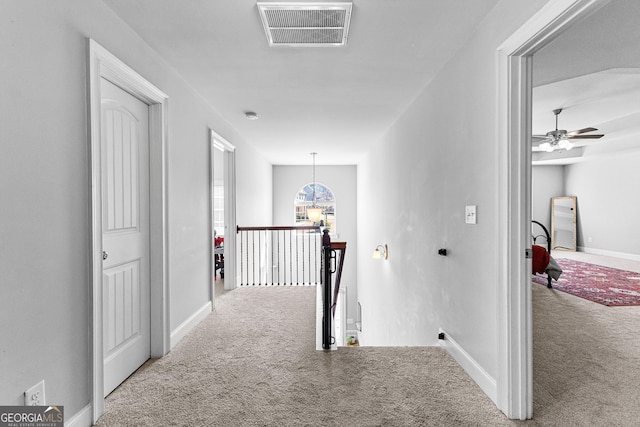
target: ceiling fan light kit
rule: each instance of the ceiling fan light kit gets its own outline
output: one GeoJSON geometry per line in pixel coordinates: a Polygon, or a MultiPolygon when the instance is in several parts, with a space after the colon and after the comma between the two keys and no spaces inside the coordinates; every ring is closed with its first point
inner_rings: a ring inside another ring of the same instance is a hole
{"type": "Polygon", "coordinates": [[[545,135],[533,135],[533,140],[542,141],[538,146],[539,151],[553,152],[555,150],[564,150],[569,151],[576,145],[570,140],[575,139],[597,139],[602,138],[605,134],[594,134],[584,135],[589,132],[597,131],[598,129],[591,127],[570,131],[558,129],[558,117],[562,110],[561,108],[553,110],[555,116],[556,124],[555,130],[547,132],[545,135]]]}

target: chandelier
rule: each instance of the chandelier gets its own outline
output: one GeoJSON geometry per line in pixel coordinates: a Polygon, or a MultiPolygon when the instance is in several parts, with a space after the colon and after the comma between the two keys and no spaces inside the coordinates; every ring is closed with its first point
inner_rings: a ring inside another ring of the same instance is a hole
{"type": "Polygon", "coordinates": [[[318,154],[315,152],[310,153],[313,157],[313,180],[312,189],[313,193],[312,200],[312,206],[307,208],[307,216],[310,221],[314,223],[318,222],[322,215],[323,211],[322,207],[317,206],[316,201],[316,193],[315,170],[315,156],[318,154]]]}

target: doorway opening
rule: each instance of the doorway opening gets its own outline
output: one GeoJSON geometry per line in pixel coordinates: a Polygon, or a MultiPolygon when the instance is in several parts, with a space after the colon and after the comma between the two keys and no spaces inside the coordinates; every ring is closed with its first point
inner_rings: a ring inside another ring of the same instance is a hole
{"type": "Polygon", "coordinates": [[[499,310],[498,359],[497,400],[498,407],[511,419],[527,419],[533,417],[532,328],[532,312],[530,243],[531,237],[531,182],[532,60],[534,54],[557,37],[564,30],[606,4],[609,0],[567,0],[548,3],[498,48],[498,144],[497,151],[500,155],[498,175],[499,194],[498,201],[498,221],[499,227],[497,235],[499,283],[497,293],[499,310]]]}
{"type": "Polygon", "coordinates": [[[237,231],[236,208],[236,170],[235,148],[231,143],[215,131],[210,130],[210,148],[211,152],[210,167],[210,213],[211,235],[211,287],[210,292],[213,309],[217,275],[224,279],[224,290],[234,290],[237,286],[236,269],[236,235],[237,231]],[[218,269],[220,259],[224,260],[222,270],[218,269]]]}
{"type": "Polygon", "coordinates": [[[104,278],[103,269],[105,261],[103,231],[103,197],[101,140],[104,127],[102,120],[102,82],[108,82],[148,107],[148,135],[149,149],[146,155],[148,162],[148,209],[148,258],[150,330],[149,351],[151,357],[160,357],[168,353],[170,344],[168,292],[167,255],[166,249],[168,244],[166,225],[167,209],[165,155],[166,151],[166,117],[168,96],[161,91],[93,40],[88,39],[89,107],[91,203],[91,273],[90,298],[91,334],[90,338],[91,370],[91,397],[92,419],[95,423],[104,411],[105,357],[105,341],[103,304],[105,299],[103,291],[104,278]]]}
{"type": "MultiPolygon", "coordinates": [[[[578,402],[593,402],[595,394],[600,402],[621,401],[628,396],[637,396],[635,384],[629,378],[636,376],[637,365],[634,361],[640,336],[637,328],[639,307],[615,307],[633,302],[638,288],[622,290],[624,281],[617,272],[640,272],[640,257],[635,239],[637,222],[628,206],[637,204],[639,200],[625,183],[636,182],[639,154],[634,115],[638,114],[638,59],[636,21],[638,6],[635,0],[623,0],[609,3],[568,30],[534,55],[533,135],[556,128],[553,118],[556,109],[562,109],[559,128],[575,134],[574,128],[582,130],[572,142],[574,147],[545,152],[533,138],[532,217],[545,223],[554,240],[550,253],[564,271],[558,282],[552,281],[553,291],[534,283],[532,312],[535,326],[533,341],[534,396],[536,417],[547,416],[546,407],[538,404],[551,388],[558,397],[555,403],[571,410],[575,415],[567,413],[577,424],[588,423],[584,419],[595,419],[590,407],[582,407],[578,402]],[[620,363],[601,362],[609,359],[608,349],[617,353],[620,363]],[[555,227],[562,217],[572,218],[566,227],[555,227]],[[590,52],[585,58],[577,54],[579,48],[590,52]],[[592,363],[602,363],[602,368],[594,371],[592,363]],[[581,139],[594,133],[605,136],[581,139]],[[570,203],[566,210],[561,208],[565,201],[570,203]],[[548,352],[551,347],[561,351],[548,352]]],[[[600,417],[611,425],[626,423],[616,418],[615,411],[597,410],[600,417]]],[[[625,413],[628,420],[634,418],[634,414],[625,413]]],[[[604,403],[601,408],[612,408],[604,403]]]]}

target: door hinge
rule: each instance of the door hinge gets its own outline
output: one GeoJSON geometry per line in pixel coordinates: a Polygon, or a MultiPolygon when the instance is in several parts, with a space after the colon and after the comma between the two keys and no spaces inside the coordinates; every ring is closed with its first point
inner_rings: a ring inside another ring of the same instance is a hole
{"type": "Polygon", "coordinates": [[[527,259],[531,259],[532,257],[532,252],[531,248],[526,248],[525,251],[525,258],[527,259]]]}

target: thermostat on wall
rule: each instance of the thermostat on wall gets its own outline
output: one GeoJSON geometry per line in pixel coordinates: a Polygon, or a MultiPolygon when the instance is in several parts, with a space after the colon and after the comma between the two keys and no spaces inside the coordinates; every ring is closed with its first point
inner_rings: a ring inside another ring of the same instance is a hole
{"type": "Polygon", "coordinates": [[[468,224],[476,224],[477,222],[476,210],[477,206],[475,205],[467,205],[465,208],[465,222],[468,224]]]}

